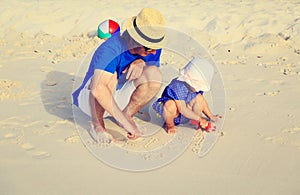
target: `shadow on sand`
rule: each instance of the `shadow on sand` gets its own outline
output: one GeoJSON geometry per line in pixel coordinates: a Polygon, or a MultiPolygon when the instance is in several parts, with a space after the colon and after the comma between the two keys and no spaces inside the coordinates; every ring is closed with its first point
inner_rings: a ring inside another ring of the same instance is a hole
{"type": "MultiPolygon", "coordinates": [[[[53,71],[48,73],[45,80],[40,84],[41,90],[41,98],[46,111],[52,115],[56,116],[63,120],[67,120],[73,123],[77,128],[80,127],[83,129],[88,130],[90,129],[90,121],[91,121],[90,117],[82,112],[77,106],[73,105],[72,100],[72,93],[74,89],[76,89],[83,79],[72,75],[68,74],[64,72],[53,71]]],[[[115,131],[110,129],[107,129],[111,134],[118,137],[122,137],[122,135],[115,131]]],[[[114,123],[116,122],[111,116],[104,120],[109,120],[114,123]]]]}

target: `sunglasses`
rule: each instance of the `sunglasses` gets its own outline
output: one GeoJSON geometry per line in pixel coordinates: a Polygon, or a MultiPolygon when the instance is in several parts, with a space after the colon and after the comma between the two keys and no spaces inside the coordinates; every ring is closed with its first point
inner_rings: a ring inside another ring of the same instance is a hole
{"type": "Polygon", "coordinates": [[[145,46],[143,46],[146,52],[151,52],[156,50],[154,49],[152,49],[145,46]]]}

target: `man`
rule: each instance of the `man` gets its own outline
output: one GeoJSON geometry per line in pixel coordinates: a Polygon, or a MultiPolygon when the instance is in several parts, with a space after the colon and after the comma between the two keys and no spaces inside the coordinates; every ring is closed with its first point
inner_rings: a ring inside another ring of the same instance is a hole
{"type": "Polygon", "coordinates": [[[151,8],[143,8],[138,15],[128,20],[126,24],[126,29],[122,36],[113,36],[104,42],[95,52],[83,82],[81,86],[72,94],[74,103],[84,112],[92,117],[92,128],[90,132],[91,136],[98,142],[111,142],[114,138],[106,131],[103,117],[108,113],[115,118],[118,122],[128,133],[128,139],[136,139],[141,133],[133,120],[133,116],[156,95],[160,88],[161,84],[161,73],[159,69],[161,50],[166,41],[165,28],[165,22],[164,18],[160,12],[151,8]]]}

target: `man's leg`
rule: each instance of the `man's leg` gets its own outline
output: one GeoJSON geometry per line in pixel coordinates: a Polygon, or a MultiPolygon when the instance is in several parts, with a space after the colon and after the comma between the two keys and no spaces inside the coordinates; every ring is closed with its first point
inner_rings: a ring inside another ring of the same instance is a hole
{"type": "Polygon", "coordinates": [[[91,107],[93,106],[95,108],[91,108],[92,113],[92,129],[90,130],[90,134],[93,139],[97,142],[105,143],[109,143],[113,141],[114,139],[111,134],[108,133],[105,128],[105,124],[103,119],[103,115],[105,111],[103,107],[99,104],[95,97],[90,92],[89,102],[91,107]]]}
{"type": "Polygon", "coordinates": [[[152,66],[145,66],[141,77],[135,80],[134,83],[136,87],[135,91],[132,94],[130,100],[128,104],[124,109],[123,112],[128,118],[132,120],[133,115],[135,114],[153,98],[158,92],[160,88],[162,78],[161,73],[158,67],[152,66]]]}
{"type": "Polygon", "coordinates": [[[89,100],[90,106],[93,107],[91,110],[92,123],[94,127],[98,127],[100,131],[101,128],[104,132],[105,129],[105,125],[104,123],[103,116],[105,111],[103,107],[99,104],[95,97],[90,92],[89,100]]]}
{"type": "MultiPolygon", "coordinates": [[[[99,142],[109,142],[113,141],[113,137],[108,133],[106,131],[105,124],[103,118],[105,111],[105,110],[99,103],[90,91],[89,96],[89,103],[91,112],[91,116],[93,127],[92,128],[91,134],[94,139],[99,142]]],[[[112,94],[115,89],[117,81],[116,76],[115,74],[108,86],[112,94]]]]}

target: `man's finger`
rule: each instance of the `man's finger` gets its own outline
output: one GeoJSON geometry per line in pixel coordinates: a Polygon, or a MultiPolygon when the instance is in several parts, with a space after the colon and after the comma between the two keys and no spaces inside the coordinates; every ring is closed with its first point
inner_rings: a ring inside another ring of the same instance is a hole
{"type": "Polygon", "coordinates": [[[122,72],[123,74],[127,72],[128,68],[127,66],[122,72]]]}
{"type": "Polygon", "coordinates": [[[133,70],[131,66],[128,68],[128,69],[126,77],[126,79],[131,80],[130,78],[132,77],[133,70]]]}

